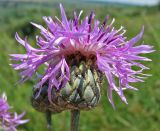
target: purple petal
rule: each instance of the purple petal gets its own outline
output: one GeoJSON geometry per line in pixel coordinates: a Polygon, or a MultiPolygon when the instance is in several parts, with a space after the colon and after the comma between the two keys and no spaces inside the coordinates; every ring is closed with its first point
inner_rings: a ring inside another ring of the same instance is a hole
{"type": "Polygon", "coordinates": [[[60,8],[61,12],[62,22],[64,26],[64,27],[66,30],[70,30],[69,24],[67,18],[63,7],[61,3],[60,5],[60,8]]]}

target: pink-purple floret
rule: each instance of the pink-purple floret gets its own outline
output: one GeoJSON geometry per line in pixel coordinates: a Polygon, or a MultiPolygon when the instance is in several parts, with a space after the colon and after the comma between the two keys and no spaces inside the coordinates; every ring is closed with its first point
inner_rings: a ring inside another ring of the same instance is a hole
{"type": "Polygon", "coordinates": [[[76,51],[80,51],[81,53],[86,55],[90,54],[94,54],[97,59],[96,63],[100,71],[104,73],[108,81],[108,98],[111,104],[114,106],[112,98],[112,90],[116,91],[122,100],[126,103],[127,102],[122,90],[129,89],[137,90],[138,89],[133,87],[128,83],[139,82],[143,82],[147,75],[142,73],[143,70],[148,68],[142,64],[137,61],[152,61],[145,57],[138,55],[141,54],[150,53],[154,51],[152,46],[147,45],[143,44],[136,46],[134,45],[143,37],[144,27],[142,27],[141,31],[138,35],[131,39],[127,41],[124,35],[126,31],[121,26],[119,30],[112,27],[114,20],[114,18],[110,24],[107,24],[109,16],[107,16],[102,24],[96,19],[94,18],[94,14],[92,11],[90,17],[86,16],[81,23],[80,17],[82,13],[81,10],[78,16],[74,11],[74,20],[68,20],[66,16],[65,11],[60,3],[61,16],[62,18],[61,22],[56,16],[54,22],[51,17],[42,17],[47,25],[47,29],[40,25],[34,23],[30,23],[41,30],[41,36],[36,37],[37,44],[39,47],[38,49],[33,47],[28,43],[26,37],[23,41],[16,32],[16,37],[18,42],[25,47],[27,54],[11,54],[12,60],[21,62],[18,64],[11,64],[15,70],[21,70],[20,74],[22,77],[22,81],[24,81],[32,77],[32,76],[37,70],[39,66],[43,64],[47,67],[42,77],[37,85],[36,84],[37,88],[42,88],[42,86],[47,80],[49,84],[48,92],[49,100],[51,100],[51,91],[53,87],[59,89],[64,87],[66,83],[70,80],[70,68],[67,63],[65,57],[66,54],[71,54],[76,51]],[[140,70],[134,70],[133,67],[138,67],[140,70]],[[115,78],[119,81],[117,85],[115,81],[115,78]]]}
{"type": "Polygon", "coordinates": [[[18,116],[16,112],[14,113],[10,113],[10,111],[9,111],[11,107],[9,105],[7,102],[7,99],[4,93],[3,95],[0,99],[0,128],[2,128],[6,131],[17,131],[17,129],[16,129],[18,125],[24,124],[25,123],[29,121],[27,120],[21,120],[22,118],[25,114],[26,113],[23,113],[19,115],[18,116]]]}

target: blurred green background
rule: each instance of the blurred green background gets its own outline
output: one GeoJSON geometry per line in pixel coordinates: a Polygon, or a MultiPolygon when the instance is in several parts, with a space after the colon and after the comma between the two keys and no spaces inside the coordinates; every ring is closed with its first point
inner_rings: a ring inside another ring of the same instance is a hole
{"type": "MultiPolygon", "coordinates": [[[[128,39],[136,35],[140,30],[143,24],[145,27],[145,32],[143,38],[140,43],[144,41],[147,44],[153,45],[156,50],[154,53],[144,55],[154,60],[151,62],[145,62],[145,65],[151,68],[145,72],[153,75],[143,83],[134,84],[135,87],[139,88],[139,91],[134,91],[128,90],[124,92],[128,100],[129,104],[126,106],[114,92],[114,101],[116,106],[116,110],[114,110],[108,100],[106,95],[107,81],[104,84],[101,101],[97,108],[90,111],[82,111],[80,121],[80,131],[151,131],[160,131],[160,61],[160,53],[159,55],[160,47],[160,6],[140,6],[118,5],[103,3],[102,4],[86,2],[81,3],[71,2],[69,4],[66,2],[62,2],[68,17],[73,19],[73,12],[75,9],[78,13],[82,8],[84,11],[82,17],[89,14],[91,10],[94,10],[97,18],[103,21],[106,15],[109,14],[111,19],[114,18],[116,19],[114,26],[118,28],[122,25],[127,29],[126,35],[128,39]]],[[[9,65],[11,62],[8,54],[13,53],[24,53],[24,49],[16,41],[14,37],[15,32],[19,32],[21,37],[28,36],[30,44],[35,45],[35,36],[40,32],[29,23],[32,21],[43,25],[44,23],[42,19],[43,16],[58,16],[60,19],[60,13],[58,5],[58,2],[49,3],[45,2],[41,3],[27,2],[9,2],[0,2],[0,93],[5,92],[7,93],[9,103],[15,108],[11,109],[20,113],[26,110],[26,114],[25,118],[30,119],[30,122],[19,127],[19,130],[26,131],[46,131],[46,123],[44,115],[34,110],[30,104],[30,98],[32,89],[35,80],[26,82],[22,85],[16,84],[19,79],[18,72],[14,71],[9,65]]],[[[55,131],[70,131],[70,111],[66,111],[62,113],[53,116],[55,131]]]]}

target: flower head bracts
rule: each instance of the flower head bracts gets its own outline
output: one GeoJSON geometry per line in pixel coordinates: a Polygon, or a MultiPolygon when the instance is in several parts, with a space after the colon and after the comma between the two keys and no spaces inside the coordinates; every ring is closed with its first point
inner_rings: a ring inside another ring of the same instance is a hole
{"type": "Polygon", "coordinates": [[[26,114],[24,113],[23,113],[19,115],[18,116],[16,112],[14,113],[10,113],[9,110],[11,108],[7,102],[7,98],[5,94],[4,93],[0,99],[0,127],[1,127],[6,131],[17,131],[16,128],[18,125],[23,124],[29,121],[27,120],[21,120],[21,118],[26,114]]]}
{"type": "Polygon", "coordinates": [[[50,83],[49,84],[48,92],[50,101],[51,99],[51,89],[55,87],[58,89],[63,88],[66,83],[70,78],[70,69],[69,65],[66,60],[66,56],[70,55],[77,51],[81,52],[86,57],[91,54],[96,56],[96,63],[99,70],[104,73],[108,81],[109,86],[108,89],[108,97],[113,106],[112,95],[112,90],[116,91],[123,101],[127,104],[127,102],[123,93],[123,89],[132,89],[136,90],[137,89],[129,85],[129,83],[136,82],[143,82],[143,75],[142,71],[147,68],[136,60],[149,61],[151,60],[145,57],[139,56],[141,54],[153,52],[152,47],[153,46],[145,45],[134,46],[142,37],[145,28],[142,28],[141,32],[135,37],[128,41],[126,41],[125,32],[126,32],[123,27],[117,30],[112,26],[115,20],[113,20],[110,24],[106,24],[109,18],[108,15],[100,27],[100,22],[96,19],[94,19],[94,14],[92,11],[90,16],[85,17],[83,21],[81,22],[80,18],[82,11],[78,15],[74,12],[74,20],[68,20],[66,16],[65,11],[60,3],[61,17],[62,15],[62,21],[55,17],[57,22],[54,22],[51,17],[43,17],[44,20],[48,27],[47,29],[40,25],[34,23],[30,23],[41,30],[41,35],[36,37],[38,49],[34,48],[28,43],[26,39],[22,40],[16,32],[16,39],[19,43],[25,47],[27,54],[11,54],[12,59],[16,61],[20,61],[20,63],[12,65],[15,70],[21,70],[22,81],[31,78],[32,76],[37,70],[40,65],[45,64],[47,68],[41,79],[37,85],[37,88],[42,88],[42,85],[46,82],[50,83]],[[115,77],[117,77],[119,81],[119,85],[115,85],[115,77]],[[139,70],[132,70],[133,65],[139,67],[139,70]]]}

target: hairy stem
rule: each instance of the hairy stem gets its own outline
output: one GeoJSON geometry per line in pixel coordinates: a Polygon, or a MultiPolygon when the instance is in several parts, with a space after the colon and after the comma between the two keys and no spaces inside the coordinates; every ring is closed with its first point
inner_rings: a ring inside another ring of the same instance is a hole
{"type": "Polygon", "coordinates": [[[71,131],[79,131],[79,120],[80,114],[80,110],[71,110],[71,131]]]}

